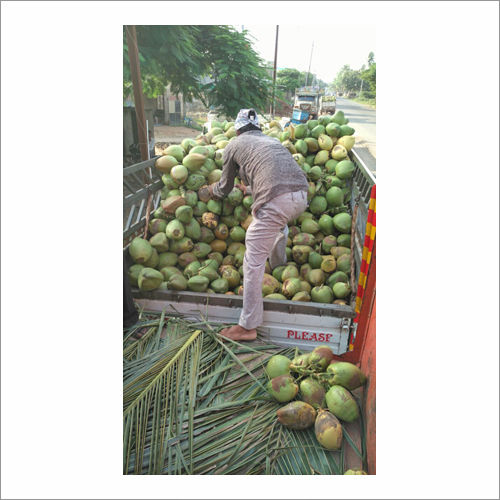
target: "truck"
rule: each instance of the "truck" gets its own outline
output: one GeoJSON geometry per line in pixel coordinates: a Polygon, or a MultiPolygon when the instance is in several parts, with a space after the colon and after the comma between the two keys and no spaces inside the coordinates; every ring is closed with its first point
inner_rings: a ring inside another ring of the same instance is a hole
{"type": "Polygon", "coordinates": [[[320,97],[319,115],[326,115],[324,114],[332,115],[335,113],[336,107],[336,99],[335,95],[326,95],[320,97]]]}
{"type": "MultiPolygon", "coordinates": [[[[362,268],[366,264],[364,246],[367,230],[372,228],[369,219],[369,210],[376,184],[375,178],[355,150],[350,150],[349,159],[355,164],[355,173],[349,182],[350,196],[349,206],[353,215],[352,242],[352,289],[356,290],[361,273],[366,280],[361,305],[357,310],[358,297],[353,296],[350,303],[346,305],[264,299],[264,322],[258,330],[259,336],[274,345],[310,351],[320,345],[328,345],[338,361],[348,361],[359,366],[368,377],[369,383],[361,390],[363,420],[348,431],[367,443],[362,466],[369,474],[375,474],[375,392],[376,388],[375,365],[376,272],[376,247],[374,243],[369,268],[362,268]]],[[[195,322],[209,318],[213,324],[237,324],[244,297],[234,295],[168,290],[141,291],[133,286],[132,293],[135,302],[142,310],[160,313],[166,317],[182,317],[195,322]]],[[[161,174],[154,168],[155,158],[124,168],[123,173],[123,224],[123,243],[124,257],[132,264],[127,249],[133,238],[143,234],[148,220],[160,205],[163,185],[161,174]]],[[[351,463],[357,463],[355,453],[351,458],[351,463]]]]}
{"type": "Polygon", "coordinates": [[[299,123],[297,122],[303,123],[308,120],[317,118],[320,105],[320,99],[324,94],[324,90],[317,87],[303,87],[296,89],[295,93],[292,122],[299,123]]]}

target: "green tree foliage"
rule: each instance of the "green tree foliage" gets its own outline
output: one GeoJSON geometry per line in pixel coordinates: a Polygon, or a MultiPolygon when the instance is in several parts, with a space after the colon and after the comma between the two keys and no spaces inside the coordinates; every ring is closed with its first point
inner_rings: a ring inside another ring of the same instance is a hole
{"type": "Polygon", "coordinates": [[[264,63],[252,48],[245,30],[241,33],[228,26],[201,26],[203,37],[204,55],[209,64],[209,71],[207,75],[212,81],[202,86],[203,101],[208,105],[212,105],[221,110],[227,115],[235,117],[240,108],[254,108],[260,112],[264,112],[269,98],[272,82],[264,67],[264,63]]]}
{"type": "Polygon", "coordinates": [[[299,70],[291,68],[286,68],[277,72],[276,84],[282,91],[294,93],[295,89],[304,84],[305,78],[301,75],[303,75],[299,70]]]}
{"type": "Polygon", "coordinates": [[[344,65],[338,74],[333,83],[335,88],[344,92],[347,92],[359,90],[361,82],[360,71],[351,69],[349,65],[344,65]]]}
{"type": "Polygon", "coordinates": [[[374,93],[376,92],[376,64],[374,58],[374,53],[370,52],[368,56],[368,69],[361,72],[361,76],[362,80],[368,84],[367,89],[374,93]]]}
{"type": "MultiPolygon", "coordinates": [[[[164,87],[170,84],[172,93],[182,93],[185,100],[189,102],[194,98],[199,98],[208,106],[214,106],[229,116],[234,116],[241,107],[253,107],[262,109],[266,106],[270,88],[269,79],[261,60],[253,49],[247,37],[247,32],[239,33],[230,26],[196,25],[170,25],[168,26],[136,26],[143,91],[149,97],[155,97],[164,92],[164,87]]],[[[124,97],[128,97],[132,91],[127,44],[124,28],[124,86],[124,97]]]]}
{"type": "Polygon", "coordinates": [[[363,82],[363,92],[375,98],[376,90],[376,69],[375,56],[373,52],[370,52],[367,59],[368,64],[368,68],[364,65],[358,70],[351,69],[349,65],[344,65],[337,75],[334,81],[329,86],[329,88],[336,89],[344,92],[359,91],[361,87],[361,82],[363,82]]]}

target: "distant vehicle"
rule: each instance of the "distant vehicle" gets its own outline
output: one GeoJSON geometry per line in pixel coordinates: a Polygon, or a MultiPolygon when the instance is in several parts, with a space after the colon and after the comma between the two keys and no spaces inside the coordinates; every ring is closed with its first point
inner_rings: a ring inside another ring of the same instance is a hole
{"type": "Polygon", "coordinates": [[[336,108],[336,99],[335,95],[326,95],[320,97],[320,100],[319,115],[332,114],[332,116],[335,112],[336,108]]]}
{"type": "Polygon", "coordinates": [[[292,122],[297,123],[303,123],[308,120],[317,118],[320,105],[320,97],[324,95],[324,89],[319,89],[319,87],[303,87],[295,90],[295,95],[292,122]]]}
{"type": "Polygon", "coordinates": [[[354,92],[349,92],[347,95],[348,98],[354,98],[358,95],[354,92]]]}
{"type": "Polygon", "coordinates": [[[343,92],[339,91],[337,93],[337,97],[342,97],[343,96],[343,92]]]}

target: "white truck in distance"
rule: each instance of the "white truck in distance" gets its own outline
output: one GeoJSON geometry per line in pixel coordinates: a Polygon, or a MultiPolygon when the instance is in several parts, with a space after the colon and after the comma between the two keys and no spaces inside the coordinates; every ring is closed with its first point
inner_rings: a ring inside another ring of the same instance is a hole
{"type": "Polygon", "coordinates": [[[336,99],[335,95],[326,95],[320,97],[320,100],[319,115],[329,114],[332,115],[335,113],[336,109],[336,99]]]}
{"type": "Polygon", "coordinates": [[[309,113],[308,119],[313,119],[317,118],[320,105],[320,97],[324,95],[324,91],[316,87],[303,87],[299,89],[296,89],[295,94],[294,105],[294,109],[309,113]]]}

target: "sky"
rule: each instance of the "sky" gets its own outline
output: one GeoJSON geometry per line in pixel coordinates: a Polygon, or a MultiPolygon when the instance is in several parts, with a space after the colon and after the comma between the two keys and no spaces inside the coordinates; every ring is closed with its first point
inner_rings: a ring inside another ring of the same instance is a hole
{"type": "MultiPolygon", "coordinates": [[[[308,71],[312,48],[311,72],[327,83],[331,83],[343,65],[349,64],[352,69],[360,69],[363,64],[367,65],[368,53],[373,51],[377,60],[375,25],[321,24],[314,25],[279,25],[277,65],[278,69],[286,68],[295,68],[301,71],[308,71]]],[[[234,25],[241,32],[242,26],[251,33],[254,50],[266,61],[274,61],[276,30],[276,25],[234,25]]]]}

